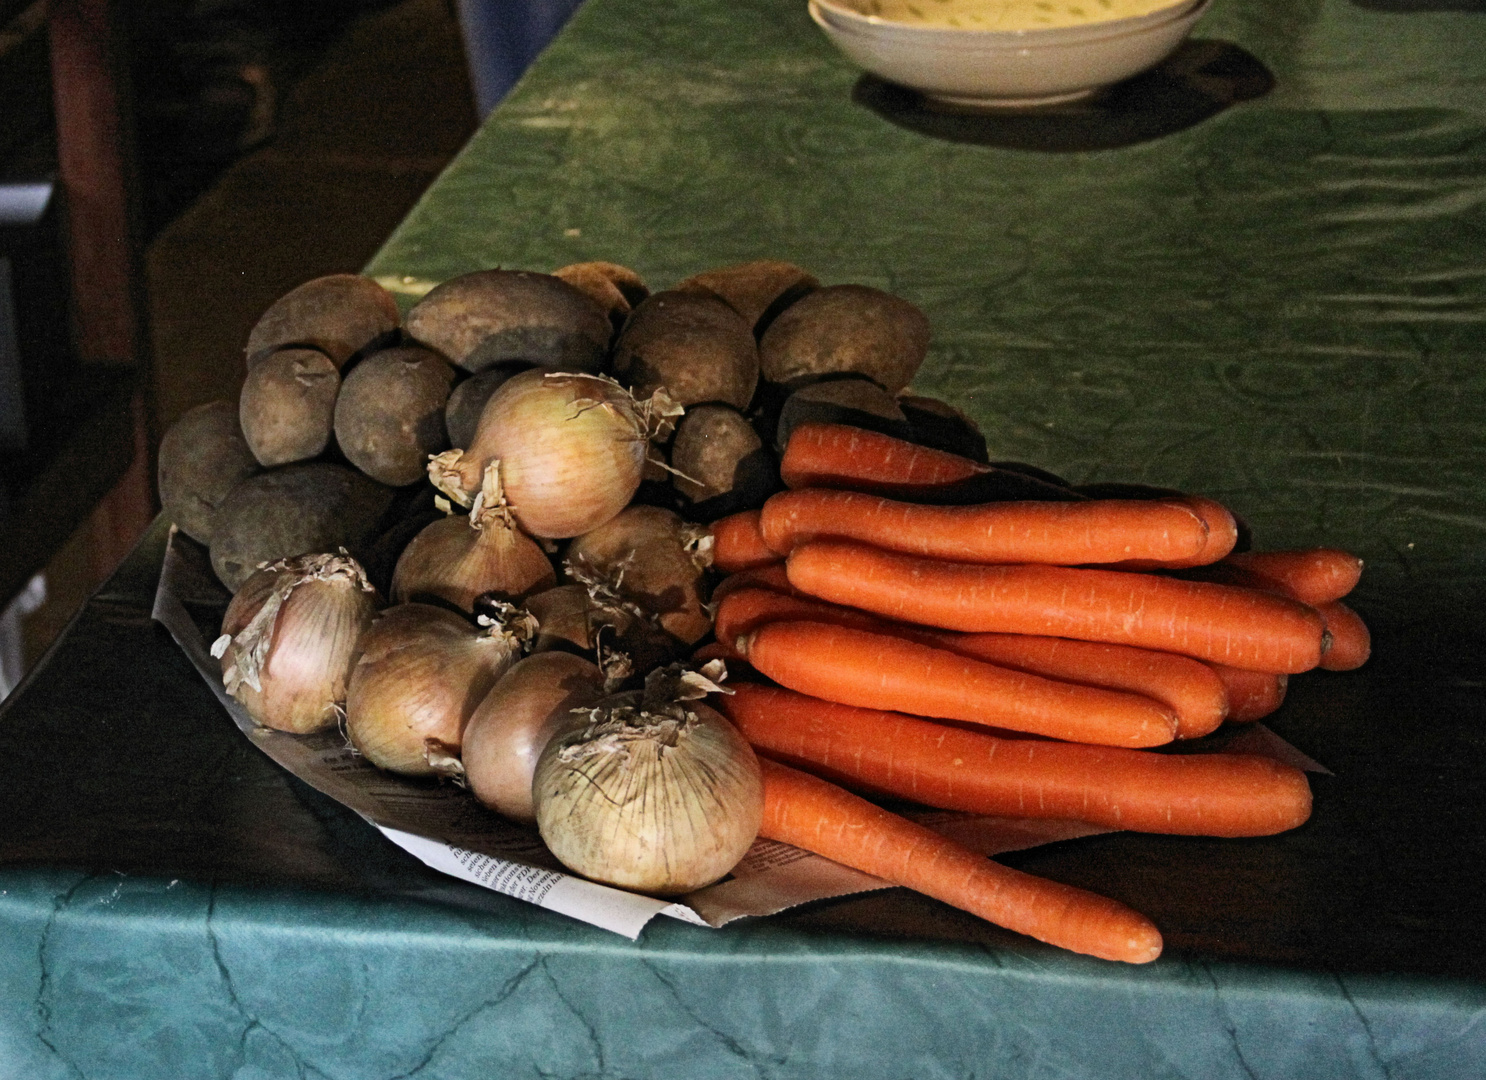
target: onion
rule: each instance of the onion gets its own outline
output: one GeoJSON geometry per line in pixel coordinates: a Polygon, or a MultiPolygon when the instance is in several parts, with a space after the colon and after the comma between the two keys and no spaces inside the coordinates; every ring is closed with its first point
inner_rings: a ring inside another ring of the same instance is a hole
{"type": "Polygon", "coordinates": [[[711,561],[711,538],[706,527],[689,524],[672,511],[657,507],[638,505],[628,507],[611,520],[572,541],[564,564],[567,577],[595,588],[600,586],[650,619],[682,645],[691,646],[711,629],[712,621],[702,599],[702,578],[711,561]]]}
{"type": "Polygon", "coordinates": [[[461,505],[471,506],[488,464],[498,462],[501,484],[516,522],[531,536],[553,540],[580,535],[610,519],[628,504],[640,483],[651,437],[667,429],[681,410],[661,392],[641,404],[616,382],[603,376],[549,373],[533,370],[511,377],[487,402],[471,446],[437,455],[429,461],[428,472],[435,486],[461,505]]]}
{"type": "Polygon", "coordinates": [[[762,785],[759,764],[747,742],[726,719],[695,700],[720,688],[711,680],[722,675],[720,661],[699,674],[672,667],[651,672],[644,691],[613,696],[572,721],[549,741],[536,766],[533,793],[538,828],[549,849],[568,868],[591,879],[625,888],[663,895],[689,892],[719,879],[735,866],[755,839],[762,817],[762,785]]]}
{"type": "Polygon", "coordinates": [[[306,555],[279,560],[252,573],[236,592],[223,618],[222,635],[212,644],[212,655],[221,661],[225,688],[259,724],[284,731],[306,733],[335,725],[356,658],[358,641],[375,616],[378,600],[360,565],[343,553],[306,555]]]}
{"type": "Polygon", "coordinates": [[[495,599],[516,602],[536,591],[554,586],[557,577],[550,560],[537,543],[518,529],[501,494],[496,463],[486,467],[484,482],[468,517],[449,516],[428,525],[410,542],[397,562],[390,591],[394,603],[401,603],[426,595],[440,598],[472,613],[476,596],[494,593],[495,599]]]}
{"type": "Polygon", "coordinates": [[[351,743],[375,766],[409,776],[459,772],[458,758],[464,726],[478,704],[521,653],[521,642],[528,631],[527,617],[507,605],[507,622],[490,622],[483,630],[445,608],[413,603],[388,609],[363,636],[361,656],[353,671],[346,700],[346,727],[351,743]]]}
{"type": "Polygon", "coordinates": [[[462,762],[467,783],[479,801],[507,818],[529,824],[535,822],[532,795],[533,775],[539,756],[557,728],[571,720],[574,710],[591,708],[603,695],[604,676],[594,663],[566,652],[545,652],[520,660],[500,679],[471,716],[462,741],[462,762]]]}

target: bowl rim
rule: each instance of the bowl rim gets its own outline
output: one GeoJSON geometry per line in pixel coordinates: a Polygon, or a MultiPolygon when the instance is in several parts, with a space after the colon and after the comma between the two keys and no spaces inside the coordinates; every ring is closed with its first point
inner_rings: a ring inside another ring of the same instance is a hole
{"type": "Polygon", "coordinates": [[[1148,31],[1172,22],[1196,18],[1210,7],[1214,0],[1180,0],[1144,15],[1098,21],[1074,26],[1003,30],[971,28],[902,22],[862,13],[835,0],[807,0],[817,23],[831,22],[833,29],[878,38],[885,33],[895,36],[934,40],[935,44],[976,48],[1023,48],[1088,42],[1148,31]]]}

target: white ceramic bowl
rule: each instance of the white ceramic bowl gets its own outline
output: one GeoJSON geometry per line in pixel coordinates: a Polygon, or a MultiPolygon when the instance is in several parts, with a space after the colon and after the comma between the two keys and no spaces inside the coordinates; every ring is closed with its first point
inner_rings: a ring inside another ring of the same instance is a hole
{"type": "Polygon", "coordinates": [[[882,78],[951,103],[988,107],[1024,107],[1076,100],[1151,68],[1173,52],[1208,8],[1212,0],[1180,0],[1150,14],[1067,27],[1027,30],[982,30],[896,22],[859,13],[833,0],[809,0],[810,15],[839,49],[861,67],[882,78]]]}

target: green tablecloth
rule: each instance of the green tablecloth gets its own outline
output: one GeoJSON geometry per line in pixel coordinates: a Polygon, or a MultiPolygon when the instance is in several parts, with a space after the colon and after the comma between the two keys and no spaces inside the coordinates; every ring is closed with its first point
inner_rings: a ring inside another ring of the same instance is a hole
{"type": "Polygon", "coordinates": [[[713,931],[660,920],[636,944],[425,871],[352,815],[281,772],[241,737],[148,613],[163,537],[157,529],[0,716],[0,1080],[76,1077],[1203,1077],[1478,1077],[1486,1060],[1486,917],[1481,900],[1486,540],[1486,332],[1486,15],[1471,1],[1220,0],[1175,65],[1105,102],[1038,118],[980,119],[939,115],[860,75],[830,49],[796,0],[590,1],[376,258],[369,272],[417,285],[492,264],[541,269],[590,258],[628,263],[658,288],[706,267],[756,257],[791,258],[830,282],[860,281],[894,290],[927,310],[936,334],[918,389],[960,402],[982,422],[996,456],[1027,459],[1081,481],[1118,478],[1179,486],[1220,497],[1249,519],[1261,547],[1334,543],[1369,560],[1355,603],[1375,628],[1375,659],[1358,673],[1299,676],[1272,726],[1336,773],[1314,778],[1316,816],[1296,833],[1255,842],[1107,835],[1007,857],[1015,865],[1116,896],[1152,916],[1168,939],[1162,961],[1136,969],[1060,954],[897,890],[713,931]]]}

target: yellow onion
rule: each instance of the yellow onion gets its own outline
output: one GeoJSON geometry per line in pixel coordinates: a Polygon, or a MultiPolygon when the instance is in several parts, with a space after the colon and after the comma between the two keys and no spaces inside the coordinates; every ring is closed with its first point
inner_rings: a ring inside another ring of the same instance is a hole
{"type": "Polygon", "coordinates": [[[468,516],[450,516],[429,524],[410,542],[397,562],[391,585],[392,602],[401,603],[426,595],[441,598],[471,613],[477,596],[493,592],[494,599],[516,602],[537,591],[554,586],[557,577],[550,560],[537,543],[518,529],[501,493],[497,467],[493,462],[486,470],[481,489],[468,516]]]}
{"type": "Polygon", "coordinates": [[[667,428],[681,411],[661,390],[641,404],[613,379],[594,375],[551,373],[533,369],[510,378],[487,401],[470,447],[433,456],[429,463],[429,476],[436,487],[462,506],[472,506],[487,466],[495,461],[511,514],[524,531],[539,539],[560,539],[580,535],[610,519],[628,504],[640,484],[652,437],[667,428]]]}
{"type": "Polygon", "coordinates": [[[747,742],[726,719],[697,699],[719,689],[720,661],[696,674],[673,667],[654,671],[646,678],[646,690],[609,697],[556,733],[539,758],[532,786],[538,828],[549,849],[569,869],[603,883],[660,895],[687,893],[718,880],[734,867],[755,839],[762,817],[762,785],[759,764],[747,742]]]}
{"type": "Polygon", "coordinates": [[[342,554],[312,554],[283,559],[260,567],[238,589],[225,613],[221,636],[212,644],[212,655],[221,661],[225,689],[263,726],[301,734],[335,725],[357,655],[358,641],[375,616],[379,599],[358,562],[342,554]]]}
{"type": "Polygon", "coordinates": [[[467,785],[481,802],[507,818],[529,824],[535,821],[532,797],[532,782],[537,760],[557,728],[570,721],[574,710],[591,708],[603,695],[604,676],[594,663],[564,651],[534,654],[513,664],[472,714],[464,734],[461,755],[467,785]]]}
{"type": "Polygon", "coordinates": [[[440,607],[411,602],[387,610],[364,634],[360,658],[352,672],[345,708],[347,733],[353,746],[377,767],[406,775],[457,774],[462,733],[474,709],[518,657],[528,632],[525,614],[507,606],[508,619],[478,627],[456,613],[440,607]]]}
{"type": "Polygon", "coordinates": [[[711,561],[711,536],[706,527],[690,524],[668,509],[637,504],[627,508],[611,520],[574,540],[568,549],[564,565],[568,579],[592,586],[600,586],[661,628],[682,645],[693,645],[710,631],[713,623],[703,600],[703,576],[711,561]]]}

